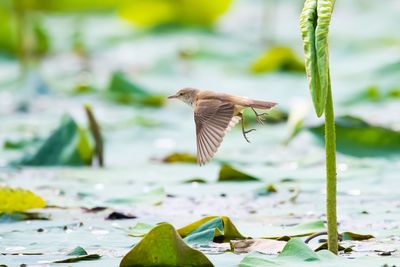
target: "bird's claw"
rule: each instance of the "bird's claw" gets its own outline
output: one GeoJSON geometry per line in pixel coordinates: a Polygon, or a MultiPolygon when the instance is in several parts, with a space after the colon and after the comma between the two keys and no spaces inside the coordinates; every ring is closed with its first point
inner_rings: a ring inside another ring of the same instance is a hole
{"type": "Polygon", "coordinates": [[[265,123],[263,122],[265,119],[266,118],[262,117],[268,113],[258,113],[253,107],[252,109],[256,116],[256,120],[258,123],[263,125],[265,123]]]}
{"type": "Polygon", "coordinates": [[[251,130],[244,131],[242,132],[245,139],[249,144],[250,142],[251,141],[247,138],[246,134],[250,133],[251,132],[257,130],[255,129],[249,129],[251,130]]]}

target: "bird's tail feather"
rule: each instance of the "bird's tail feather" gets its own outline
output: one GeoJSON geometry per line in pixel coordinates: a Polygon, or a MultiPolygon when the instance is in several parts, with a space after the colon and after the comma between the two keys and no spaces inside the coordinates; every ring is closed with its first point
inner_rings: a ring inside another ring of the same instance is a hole
{"type": "Polygon", "coordinates": [[[255,100],[251,100],[249,106],[254,108],[261,109],[269,109],[277,105],[277,103],[273,102],[265,101],[255,100]]]}

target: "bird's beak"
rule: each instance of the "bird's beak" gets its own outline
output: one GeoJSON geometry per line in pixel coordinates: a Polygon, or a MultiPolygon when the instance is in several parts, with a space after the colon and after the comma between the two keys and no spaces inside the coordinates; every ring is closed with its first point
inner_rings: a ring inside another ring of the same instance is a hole
{"type": "Polygon", "coordinates": [[[167,97],[169,98],[167,99],[173,99],[179,97],[176,95],[172,95],[167,97]]]}

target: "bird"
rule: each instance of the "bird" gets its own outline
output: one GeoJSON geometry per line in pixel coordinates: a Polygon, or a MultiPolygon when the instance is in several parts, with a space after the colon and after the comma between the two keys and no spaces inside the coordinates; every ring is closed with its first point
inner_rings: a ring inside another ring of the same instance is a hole
{"type": "Polygon", "coordinates": [[[245,130],[243,118],[243,110],[247,108],[251,108],[255,114],[257,122],[262,124],[263,116],[267,113],[258,113],[255,109],[267,110],[272,108],[278,104],[274,102],[255,100],[220,92],[216,92],[198,89],[190,87],[186,87],[177,91],[177,93],[168,97],[168,99],[178,99],[191,106],[194,111],[194,119],[196,127],[197,157],[197,161],[200,166],[204,165],[211,160],[221,144],[226,133],[236,125],[240,120],[242,123],[242,133],[246,141],[250,143],[246,135],[256,129],[245,130]]]}

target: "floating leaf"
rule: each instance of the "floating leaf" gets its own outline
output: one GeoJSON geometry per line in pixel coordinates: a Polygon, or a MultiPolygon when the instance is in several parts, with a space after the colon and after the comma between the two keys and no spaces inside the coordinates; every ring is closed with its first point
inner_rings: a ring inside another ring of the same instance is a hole
{"type": "Polygon", "coordinates": [[[329,64],[328,41],[328,34],[331,17],[335,0],[306,0],[300,18],[300,25],[305,56],[305,63],[310,90],[314,107],[318,117],[320,117],[324,112],[328,91],[329,86],[330,88],[329,64]]]}
{"type": "Polygon", "coordinates": [[[128,235],[136,237],[141,237],[145,235],[153,228],[154,228],[154,225],[138,222],[133,227],[129,227],[127,231],[128,233],[128,235]]]}
{"type": "Polygon", "coordinates": [[[181,238],[173,226],[167,223],[163,223],[153,228],[132,250],[131,250],[124,256],[119,267],[144,266],[213,266],[213,265],[204,254],[199,251],[189,247],[181,238]]]}
{"type": "Polygon", "coordinates": [[[366,240],[373,238],[374,238],[374,236],[369,234],[360,234],[352,232],[345,232],[341,233],[342,240],[355,240],[359,241],[366,240]]]}
{"type": "Polygon", "coordinates": [[[255,191],[256,195],[261,196],[266,196],[277,192],[277,191],[276,187],[272,184],[270,184],[268,185],[258,189],[255,191]]]}
{"type": "Polygon", "coordinates": [[[61,260],[54,261],[54,263],[70,263],[84,261],[96,260],[102,257],[98,254],[88,254],[86,250],[79,246],[75,248],[72,251],[67,254],[67,256],[75,256],[61,260]]]}
{"type": "Polygon", "coordinates": [[[19,162],[16,164],[34,166],[60,166],[64,165],[73,166],[90,165],[92,160],[93,150],[86,132],[78,126],[76,122],[68,115],[65,115],[62,120],[60,125],[41,145],[32,155],[27,155],[19,162]]]}
{"type": "Polygon", "coordinates": [[[3,148],[12,150],[10,149],[16,150],[23,149],[30,146],[35,145],[41,141],[41,139],[37,137],[33,137],[35,138],[26,139],[14,140],[5,140],[3,144],[3,148]]]}
{"type": "Polygon", "coordinates": [[[137,216],[126,214],[119,212],[113,212],[109,214],[106,218],[106,220],[114,220],[129,219],[133,219],[137,218],[137,216]]]}
{"type": "Polygon", "coordinates": [[[387,100],[400,98],[400,88],[392,88],[383,93],[383,90],[380,90],[378,86],[371,86],[366,89],[360,93],[357,94],[351,97],[344,102],[344,104],[349,105],[361,102],[379,102],[387,100]]]}
{"type": "Polygon", "coordinates": [[[122,7],[119,12],[121,16],[139,26],[146,27],[153,27],[163,25],[192,26],[203,26],[208,27],[212,26],[217,19],[228,9],[232,1],[233,0],[205,0],[201,1],[193,0],[149,0],[145,1],[139,0],[132,0],[129,4],[122,7]]]}
{"type": "Polygon", "coordinates": [[[324,222],[320,220],[305,222],[292,226],[291,226],[283,228],[278,234],[274,234],[268,235],[262,238],[278,239],[281,240],[288,240],[288,238],[283,238],[286,237],[295,237],[306,236],[311,235],[318,232],[326,231],[326,228],[324,222]]]}
{"type": "Polygon", "coordinates": [[[187,180],[186,180],[182,183],[200,183],[202,184],[207,183],[207,180],[206,180],[202,178],[192,178],[187,180]]]}
{"type": "Polygon", "coordinates": [[[269,239],[248,239],[246,240],[234,240],[230,241],[232,250],[236,253],[245,253],[254,252],[254,251],[266,254],[277,254],[282,251],[282,250],[286,244],[286,242],[285,241],[281,241],[269,239]]]}
{"type": "Polygon", "coordinates": [[[279,71],[291,71],[304,72],[305,68],[304,64],[301,58],[296,55],[291,48],[278,46],[277,47],[273,47],[259,57],[251,66],[251,71],[254,73],[259,73],[279,71]]]}
{"type": "Polygon", "coordinates": [[[297,238],[294,238],[289,240],[285,246],[282,251],[277,257],[273,258],[266,257],[266,255],[259,253],[252,253],[243,258],[239,265],[241,267],[253,267],[276,266],[310,266],[313,262],[317,266],[323,262],[329,262],[333,264],[333,261],[341,259],[330,252],[325,250],[316,253],[307,246],[302,240],[297,238]]]}
{"type": "Polygon", "coordinates": [[[250,175],[238,170],[234,168],[228,164],[223,164],[220,169],[218,179],[219,182],[232,181],[256,181],[261,180],[258,178],[250,175]]]}
{"type": "Polygon", "coordinates": [[[161,203],[164,199],[166,195],[165,192],[164,188],[160,187],[159,187],[144,193],[137,194],[130,197],[122,198],[112,198],[107,200],[106,202],[116,204],[131,203],[129,204],[136,203],[147,203],[157,205],[161,203]]]}
{"type": "Polygon", "coordinates": [[[246,239],[242,234],[240,234],[236,227],[227,216],[209,216],[201,219],[179,229],[178,228],[178,233],[183,237],[185,241],[191,244],[207,244],[213,241],[216,242],[228,242],[234,239],[246,239]]]}
{"type": "Polygon", "coordinates": [[[50,220],[51,215],[46,213],[30,212],[13,212],[11,213],[0,213],[0,223],[6,223],[18,221],[25,221],[30,220],[28,221],[35,220],[50,220]]]}
{"type": "Polygon", "coordinates": [[[197,163],[197,157],[194,155],[187,153],[172,153],[163,158],[162,161],[165,163],[197,163]]]}
{"type": "Polygon", "coordinates": [[[165,97],[163,95],[159,95],[152,93],[145,89],[143,87],[128,80],[122,72],[117,71],[113,73],[111,79],[110,83],[108,87],[106,96],[110,99],[118,102],[124,104],[134,104],[148,106],[158,107],[164,105],[165,101],[165,97]]]}
{"type": "Polygon", "coordinates": [[[43,198],[35,194],[31,191],[22,189],[18,189],[7,187],[0,187],[0,212],[4,212],[8,213],[15,212],[20,212],[36,208],[44,208],[46,204],[43,198]]]}
{"type": "MultiPolygon", "coordinates": [[[[387,128],[372,125],[358,118],[350,116],[343,116],[336,119],[337,150],[342,153],[354,156],[381,156],[398,153],[400,152],[400,132],[387,128]]],[[[308,129],[322,141],[324,137],[324,124],[322,124],[308,129]]]]}

